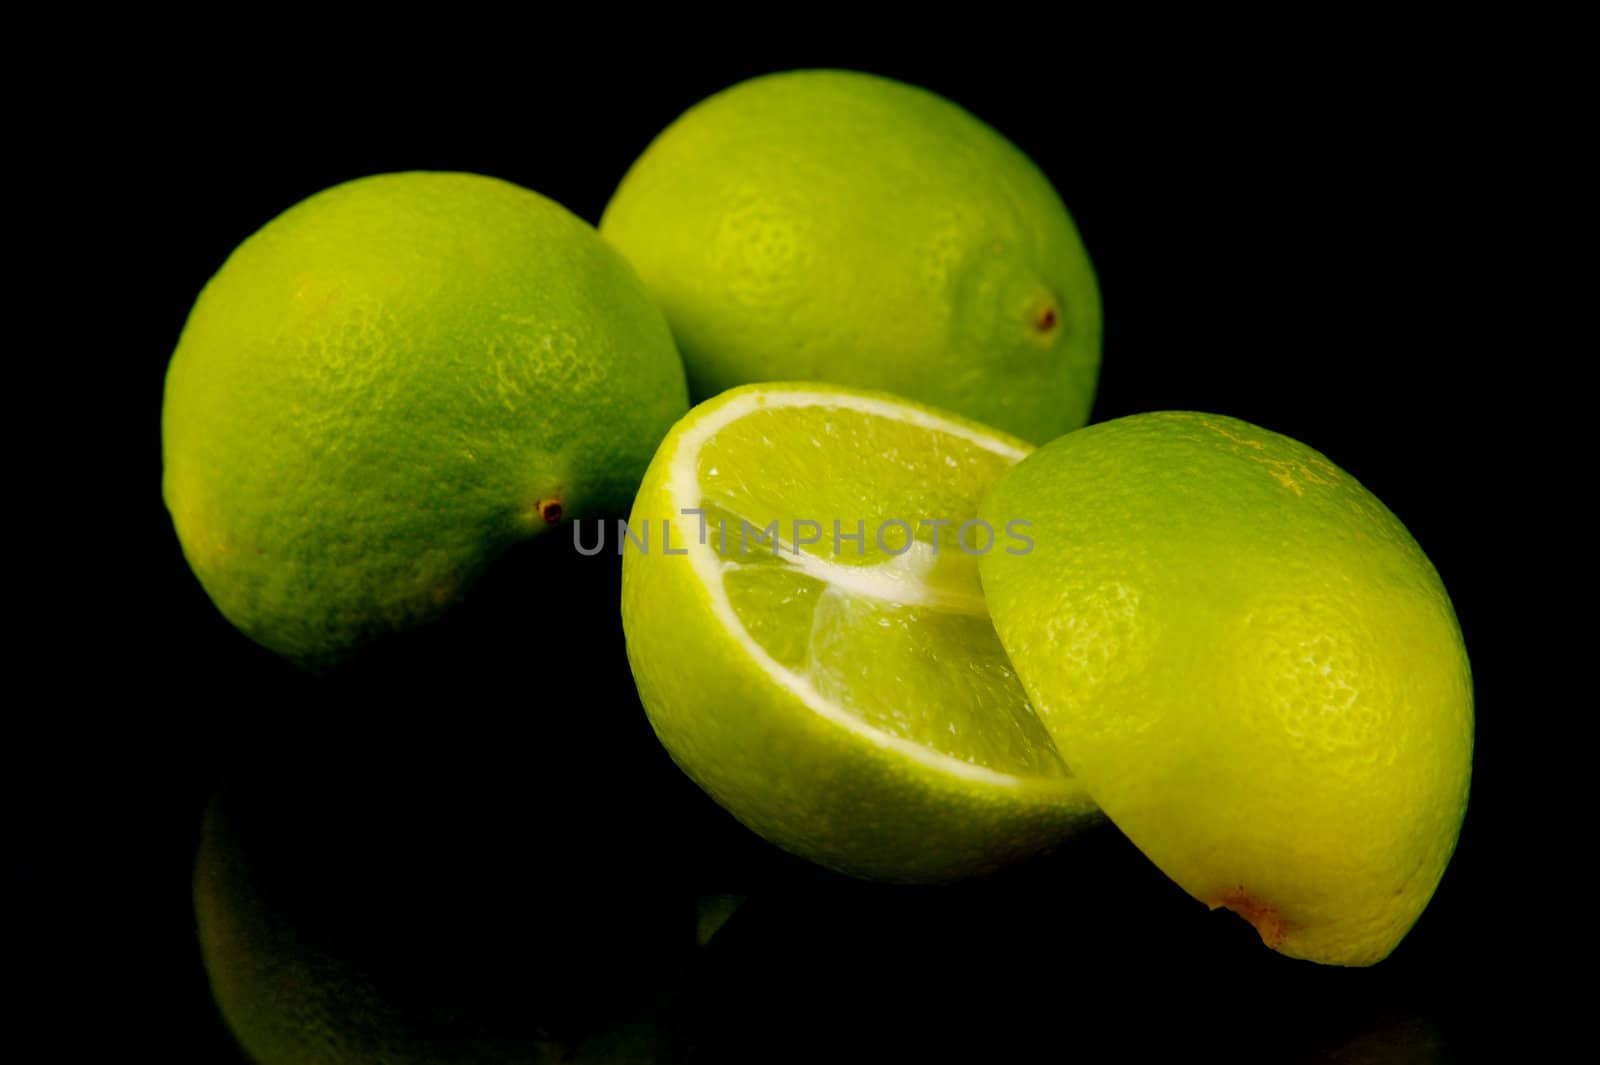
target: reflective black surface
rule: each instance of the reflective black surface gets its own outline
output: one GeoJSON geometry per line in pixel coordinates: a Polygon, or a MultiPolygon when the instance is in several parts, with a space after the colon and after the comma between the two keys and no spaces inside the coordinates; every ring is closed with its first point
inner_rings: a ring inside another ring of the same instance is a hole
{"type": "MultiPolygon", "coordinates": [[[[516,550],[448,621],[318,679],[243,652],[267,688],[254,692],[253,718],[226,729],[208,780],[159,832],[198,842],[199,933],[171,922],[199,976],[190,980],[189,1017],[224,1057],[239,1040],[262,1062],[312,1061],[306,1040],[331,1041],[358,1061],[611,1061],[1030,1060],[1042,1055],[1130,1055],[1133,1061],[1225,1048],[1232,1061],[1459,1061],[1474,1047],[1501,976],[1496,931],[1474,896],[1471,831],[1429,911],[1393,956],[1370,970],[1333,969],[1285,959],[1266,950],[1244,922],[1194,903],[1109,826],[1032,863],[977,882],[918,888],[871,885],[831,874],[769,848],[699,794],[656,745],[631,686],[613,607],[620,576],[615,557],[581,558],[557,537],[516,550]]],[[[163,876],[169,910],[188,886],[176,846],[163,876]]]]}
{"type": "MultiPolygon", "coordinates": [[[[46,537],[73,559],[24,623],[48,653],[17,662],[41,693],[10,750],[25,904],[18,910],[25,1008],[49,1034],[50,1060],[115,1060],[90,1046],[144,1047],[172,1061],[247,1061],[221,979],[247,998],[252,964],[290,970],[301,1002],[367,1005],[334,1045],[424,1054],[427,1060],[801,1061],[904,1060],[1420,1062],[1481,1060],[1491,1032],[1539,1030],[1531,940],[1550,937],[1548,854],[1522,830],[1534,763],[1519,757],[1541,670],[1511,648],[1518,586],[1549,564],[1508,541],[1527,491],[1507,456],[1530,417],[1510,386],[1524,369],[1483,331],[1505,269],[1480,247],[1496,206],[1469,182],[1486,154],[1484,87],[1433,32],[1397,48],[1361,38],[1313,53],[1300,37],[1268,52],[1179,41],[1107,52],[1092,35],[1039,33],[1025,63],[975,37],[964,50],[746,47],[642,59],[609,46],[473,51],[445,64],[346,55],[289,65],[182,61],[106,66],[98,123],[62,123],[85,165],[60,167],[65,213],[94,219],[94,241],[59,240],[45,275],[96,298],[67,316],[74,395],[92,385],[105,411],[69,416],[52,401],[48,453],[64,433],[95,439],[89,458],[62,462],[46,537]],[[1478,694],[1473,800],[1457,854],[1427,913],[1392,957],[1369,970],[1325,969],[1272,955],[1238,919],[1193,903],[1110,828],[1037,863],[980,882],[913,890],[849,882],[766,847],[704,798],[654,744],[621,653],[615,560],[576,558],[558,538],[514,552],[449,620],[321,678],[302,673],[250,644],[217,615],[185,565],[158,494],[160,381],[186,312],[206,279],[244,236],[302,197],[351,176],[412,167],[475,169],[535,187],[595,222],[619,176],[656,131],[704,95],[749,75],[797,65],[852,65],[921,83],[967,106],[1022,146],[1051,177],[1080,224],[1103,287],[1108,332],[1096,420],[1161,408],[1214,409],[1305,440],[1356,476],[1404,520],[1440,570],[1464,626],[1478,694]],[[229,913],[256,962],[226,961],[206,944],[196,906],[197,859],[215,911],[229,913]]],[[[300,1007],[280,999],[250,1006],[257,1030],[300,1007]]]]}

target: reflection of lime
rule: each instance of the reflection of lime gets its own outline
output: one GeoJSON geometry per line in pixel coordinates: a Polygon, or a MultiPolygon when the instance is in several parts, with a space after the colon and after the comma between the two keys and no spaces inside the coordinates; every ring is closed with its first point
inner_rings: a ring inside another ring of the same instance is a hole
{"type": "Polygon", "coordinates": [[[191,313],[168,372],[163,417],[165,496],[186,556],[218,608],[252,638],[299,661],[322,665],[364,639],[430,618],[460,595],[494,554],[563,516],[624,512],[656,442],[687,405],[683,376],[667,327],[632,271],[586,224],[546,198],[501,181],[468,174],[408,173],[370,177],[326,190],[289,210],[242,244],[205,288],[191,313]]]}
{"type": "MultiPolygon", "coordinates": [[[[664,1061],[679,1062],[922,1062],[1176,1062],[1192,1058],[1197,1047],[1226,1047],[1228,1062],[1285,1065],[1348,1060],[1328,1052],[1419,1003],[1409,976],[1330,995],[1326,968],[1292,963],[1260,948],[1251,931],[1224,914],[1208,920],[1118,832],[1088,832],[1054,856],[988,877],[930,888],[874,885],[819,873],[756,891],[714,938],[678,988],[662,1020],[664,1061]],[[1016,1020],[1054,1015],[1070,1010],[1072,1057],[1062,1059],[1063,1027],[1016,1020]]],[[[1429,1022],[1419,1032],[1395,1033],[1397,1044],[1429,1062],[1429,1022]]],[[[1349,1057],[1349,1065],[1391,1058],[1349,1057]]]]}
{"type": "Polygon", "coordinates": [[[747,382],[806,379],[884,389],[962,413],[1037,442],[1085,424],[1094,395],[1100,356],[1101,310],[1094,274],[1074,225],[1049,181],[1014,145],[961,108],[929,92],[878,77],[843,71],[800,71],[755,78],[702,101],[661,134],[632,167],[605,211],[600,230],[631,259],[664,310],[681,347],[696,400],[747,382]]]}
{"type": "Polygon", "coordinates": [[[578,1053],[608,1041],[608,1061],[648,1061],[652,1014],[678,969],[694,956],[695,901],[648,845],[616,832],[613,819],[561,807],[557,789],[531,784],[537,809],[521,809],[513,800],[531,789],[452,779],[447,790],[403,772],[344,784],[328,780],[234,789],[213,800],[204,823],[194,882],[198,932],[205,967],[218,1008],[237,1041],[260,1065],[520,1063],[595,1060],[578,1053]]]}
{"type": "Polygon", "coordinates": [[[1271,946],[1289,955],[1338,964],[1371,964],[1390,953],[1426,906],[1453,850],[1468,795],[1473,731],[1472,686],[1461,634],[1440,577],[1402,524],[1354,479],[1302,443],[1214,414],[1164,413],[1125,418],[1072,433],[1035,453],[998,480],[981,511],[991,523],[1028,519],[1037,548],[1026,555],[989,554],[979,566],[998,633],[1046,727],[1104,811],[1149,857],[1198,900],[1239,911],[1271,946]]]}
{"type": "MultiPolygon", "coordinates": [[[[656,731],[679,764],[734,815],[784,848],[857,876],[903,880],[941,879],[979,871],[1048,847],[1095,813],[1034,716],[984,612],[974,556],[960,549],[959,538],[987,484],[1026,452],[1026,445],[966,421],[880,395],[811,384],[739,388],[695,409],[668,434],[646,476],[629,524],[649,545],[624,549],[623,618],[634,675],[656,731]],[[754,536],[776,533],[777,541],[754,547],[754,536]],[[904,551],[902,521],[916,536],[904,551]]],[[[966,530],[975,550],[981,534],[966,530]]]]}

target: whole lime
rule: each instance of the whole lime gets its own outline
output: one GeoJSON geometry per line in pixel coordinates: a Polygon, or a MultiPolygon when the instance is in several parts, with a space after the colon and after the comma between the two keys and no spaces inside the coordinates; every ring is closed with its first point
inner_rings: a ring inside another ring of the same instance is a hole
{"type": "Polygon", "coordinates": [[[1229,417],[1177,412],[1134,416],[1092,426],[1045,446],[999,477],[979,512],[990,523],[1028,522],[1029,549],[991,552],[978,565],[996,629],[1038,716],[1095,801],[1145,854],[1199,901],[1234,910],[1253,924],[1270,947],[1295,957],[1336,964],[1370,964],[1390,954],[1427,905],[1452,853],[1468,798],[1473,742],[1473,694],[1468,657],[1450,600],[1434,567],[1398,518],[1349,474],[1297,441],[1229,417]]]}
{"type": "Polygon", "coordinates": [[[503,181],[464,173],[398,173],[365,178],[326,190],[289,209],[243,243],[209,282],[190,314],[167,374],[163,415],[164,495],[187,559],[219,610],[251,638],[307,666],[324,666],[370,638],[425,622],[457,598],[500,550],[564,517],[624,512],[657,443],[687,405],[683,371],[665,322],[631,268],[582,221],[548,199],[503,181]]]}
{"type": "Polygon", "coordinates": [[[685,359],[692,396],[698,401],[737,384],[776,380],[817,380],[887,390],[952,410],[1038,443],[1085,424],[1094,397],[1100,360],[1101,312],[1095,277],[1074,223],[1047,178],[1019,149],[964,109],[923,89],[857,72],[816,70],[770,75],[742,83],[697,104],[657,137],[623,179],[601,221],[601,233],[629,256],[667,316],[685,359]]]}

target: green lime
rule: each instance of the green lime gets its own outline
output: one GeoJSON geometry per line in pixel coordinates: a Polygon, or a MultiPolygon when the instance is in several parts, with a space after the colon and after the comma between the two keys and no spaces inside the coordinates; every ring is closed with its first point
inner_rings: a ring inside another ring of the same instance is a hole
{"type": "Polygon", "coordinates": [[[985,532],[973,521],[978,499],[993,479],[1027,452],[1027,444],[970,422],[888,396],[829,386],[778,384],[737,388],[692,410],[664,440],[644,479],[623,542],[623,626],[640,695],[658,736],[681,767],[727,810],[774,843],[830,867],[862,877],[903,881],[943,880],[986,870],[1051,846],[1097,814],[1036,718],[996,638],[977,582],[977,551],[1013,545],[1004,529],[985,532]]]}
{"type": "Polygon", "coordinates": [[[1124,418],[1068,434],[1000,477],[980,511],[991,524],[1027,520],[1036,549],[1024,555],[993,553],[980,560],[982,581],[999,635],[1044,724],[1102,809],[1158,866],[1201,902],[1234,910],[1255,925],[1268,945],[1291,956],[1334,964],[1367,965],[1388,956],[1426,907],[1453,851],[1468,797],[1473,739],[1472,682],[1461,633],[1440,577],[1401,522],[1353,478],[1309,446],[1217,414],[1161,413],[1124,418]]]}
{"type": "Polygon", "coordinates": [[[740,383],[776,380],[819,380],[890,391],[946,408],[1039,442],[1085,424],[1094,397],[1100,360],[1101,310],[1094,272],[1072,220],[1046,176],[1008,140],[960,107],[932,93],[884,78],[846,71],[810,70],[771,75],[741,83],[696,105],[660,134],[628,172],[603,215],[601,233],[629,256],[667,316],[686,362],[692,397],[701,400],[740,383]]]}
{"type": "Polygon", "coordinates": [[[209,282],[191,312],[168,371],[163,414],[164,495],[187,559],[219,610],[252,639],[308,666],[327,665],[367,639],[425,622],[457,598],[500,550],[564,517],[624,512],[656,443],[687,406],[683,372],[666,324],[629,266],[583,221],[534,192],[491,178],[461,173],[401,173],[365,178],[326,190],[291,208],[243,243],[209,282]]]}

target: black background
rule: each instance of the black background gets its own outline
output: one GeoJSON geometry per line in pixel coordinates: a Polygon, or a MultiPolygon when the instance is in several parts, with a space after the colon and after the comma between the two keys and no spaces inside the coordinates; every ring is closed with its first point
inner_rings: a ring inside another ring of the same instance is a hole
{"type": "Polygon", "coordinates": [[[98,221],[96,256],[69,240],[48,269],[97,294],[69,368],[96,382],[94,485],[59,502],[84,580],[61,582],[33,622],[42,638],[92,652],[39,661],[55,693],[47,742],[68,756],[14,772],[29,819],[22,876],[42,899],[23,944],[41,948],[32,983],[45,1004],[70,1004],[69,1043],[111,1026],[124,1039],[169,1048],[171,1060],[238,1061],[200,970],[188,884],[206,801],[221,786],[282,802],[329,870],[383,877],[310,810],[340,787],[397,800],[380,838],[429,870],[368,906],[370,928],[425,927],[423,956],[520,980],[532,931],[496,917],[522,898],[535,913],[564,895],[544,869],[602,869],[606,904],[631,908],[638,884],[751,895],[710,948],[674,972],[661,1045],[672,1060],[979,1057],[1103,1060],[1187,1051],[1266,1061],[1470,1061],[1524,986],[1512,805],[1519,792],[1503,534],[1517,487],[1494,460],[1520,408],[1505,384],[1510,357],[1485,325],[1498,291],[1482,263],[1484,122],[1494,89],[1442,39],[1327,43],[1294,35],[1267,49],[1183,44],[1104,55],[1092,39],[1041,35],[1016,52],[975,40],[966,52],[867,47],[709,49],[645,59],[599,47],[438,55],[227,62],[130,69],[105,83],[97,121],[72,138],[90,165],[64,168],[59,187],[98,221]],[[617,181],[654,134],[703,96],[759,72],[815,65],[856,67],[918,83],[962,104],[1020,145],[1052,179],[1078,223],[1100,277],[1107,325],[1096,420],[1173,407],[1225,412],[1308,442],[1357,477],[1407,523],[1450,589],[1474,665],[1478,721],[1473,800],[1457,854],[1428,912],[1393,957],[1371,970],[1327,970],[1271,956],[1240,921],[1187,900],[1111,830],[1019,874],[943,890],[889,890],[842,882],[768,850],[701,798],[654,749],[629,685],[614,616],[615,574],[536,547],[513,555],[456,618],[327,678],[309,678],[252,646],[216,614],[186,567],[160,499],[159,411],[164,370],[194,296],[240,240],[297,200],[343,179],[411,167],[481,171],[532,187],[595,222],[617,181]],[[442,900],[478,910],[464,949],[422,911],[442,900]],[[575,819],[627,845],[576,844],[575,819]],[[487,904],[473,885],[487,879],[502,885],[487,904]]]}

